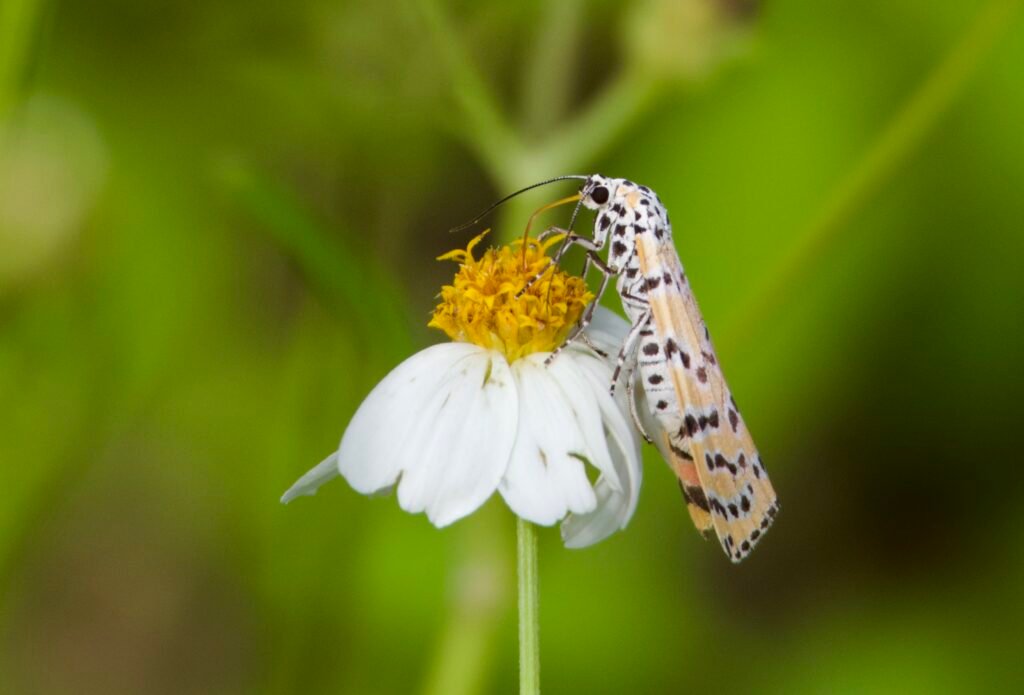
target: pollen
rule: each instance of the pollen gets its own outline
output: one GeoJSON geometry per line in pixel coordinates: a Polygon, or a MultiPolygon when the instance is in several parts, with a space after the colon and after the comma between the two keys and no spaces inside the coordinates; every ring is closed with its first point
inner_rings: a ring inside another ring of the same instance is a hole
{"type": "Polygon", "coordinates": [[[552,265],[546,252],[563,238],[557,235],[542,242],[532,239],[516,241],[512,245],[487,249],[479,259],[473,257],[473,250],[487,233],[486,231],[469,242],[466,249],[457,249],[441,256],[437,260],[452,260],[461,264],[452,284],[442,287],[439,303],[428,326],[443,330],[453,341],[468,342],[503,352],[510,362],[531,353],[552,351],[565,340],[594,296],[581,278],[570,275],[552,265]],[[537,278],[524,293],[518,294],[533,278],[537,278]]]}

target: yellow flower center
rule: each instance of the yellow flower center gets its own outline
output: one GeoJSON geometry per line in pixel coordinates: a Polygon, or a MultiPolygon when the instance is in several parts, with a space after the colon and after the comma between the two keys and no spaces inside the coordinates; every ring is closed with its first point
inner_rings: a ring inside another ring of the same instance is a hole
{"type": "Polygon", "coordinates": [[[486,231],[470,242],[465,250],[457,249],[441,256],[437,260],[454,260],[461,264],[453,283],[442,288],[440,301],[428,325],[443,330],[453,341],[468,342],[503,352],[510,362],[530,353],[551,351],[564,341],[593,297],[581,278],[569,275],[557,267],[551,268],[547,250],[562,239],[560,235],[542,242],[529,239],[524,250],[522,240],[508,246],[488,249],[479,260],[473,258],[473,249],[485,235],[486,231]],[[518,297],[519,292],[539,274],[539,278],[518,297]]]}

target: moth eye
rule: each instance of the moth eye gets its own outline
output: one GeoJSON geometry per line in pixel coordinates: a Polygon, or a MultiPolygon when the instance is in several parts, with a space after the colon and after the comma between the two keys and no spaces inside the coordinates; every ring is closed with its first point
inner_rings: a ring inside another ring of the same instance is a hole
{"type": "Polygon", "coordinates": [[[590,197],[596,204],[601,205],[605,204],[609,198],[609,192],[607,188],[603,186],[599,186],[590,191],[590,197]]]}

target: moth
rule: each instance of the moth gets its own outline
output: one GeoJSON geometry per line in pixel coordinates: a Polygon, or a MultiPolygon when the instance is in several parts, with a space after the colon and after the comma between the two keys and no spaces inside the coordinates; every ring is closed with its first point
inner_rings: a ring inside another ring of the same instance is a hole
{"type": "Polygon", "coordinates": [[[530,187],[568,178],[584,179],[578,194],[543,208],[578,200],[569,229],[553,227],[540,236],[558,233],[566,235],[551,263],[557,264],[570,246],[580,246],[586,254],[584,276],[591,265],[601,271],[602,279],[595,298],[566,344],[586,337],[583,332],[611,278],[615,278],[617,291],[632,326],[618,355],[611,391],[625,368],[628,399],[637,428],[647,441],[655,444],[677,477],[690,515],[697,529],[708,538],[715,533],[725,553],[733,563],[743,560],[768,530],[779,510],[777,496],[738,407],[726,383],[707,328],[674,245],[668,212],[654,191],[625,179],[595,175],[560,177],[530,187]],[[581,205],[596,212],[593,234],[589,239],[571,230],[581,205]],[[644,394],[643,402],[658,425],[654,436],[647,433],[636,410],[638,399],[634,391],[638,380],[644,394]],[[607,247],[606,260],[599,254],[607,247]]]}

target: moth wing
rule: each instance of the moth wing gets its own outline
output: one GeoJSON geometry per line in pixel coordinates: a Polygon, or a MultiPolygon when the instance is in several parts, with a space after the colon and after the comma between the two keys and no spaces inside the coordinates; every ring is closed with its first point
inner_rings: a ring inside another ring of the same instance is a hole
{"type": "Polygon", "coordinates": [[[647,427],[647,431],[651,434],[655,445],[677,477],[690,517],[698,531],[707,537],[713,532],[714,526],[710,511],[693,455],[688,446],[678,444],[671,439],[665,429],[647,427]]]}
{"type": "Polygon", "coordinates": [[[656,414],[664,430],[665,447],[676,456],[668,461],[679,476],[692,516],[699,530],[705,530],[692,510],[696,505],[704,509],[729,559],[737,563],[748,555],[770,526],[779,508],[776,494],[748,430],[725,381],[707,329],[671,241],[659,242],[647,234],[636,239],[640,270],[644,277],[658,277],[663,279],[648,293],[654,333],[667,359],[667,372],[679,405],[678,412],[656,414]],[[705,499],[698,499],[692,484],[695,475],[705,499]],[[678,458],[690,465],[680,467],[678,458]],[[693,460],[686,460],[682,454],[688,454],[693,460]],[[682,467],[687,477],[679,474],[682,467]]]}

